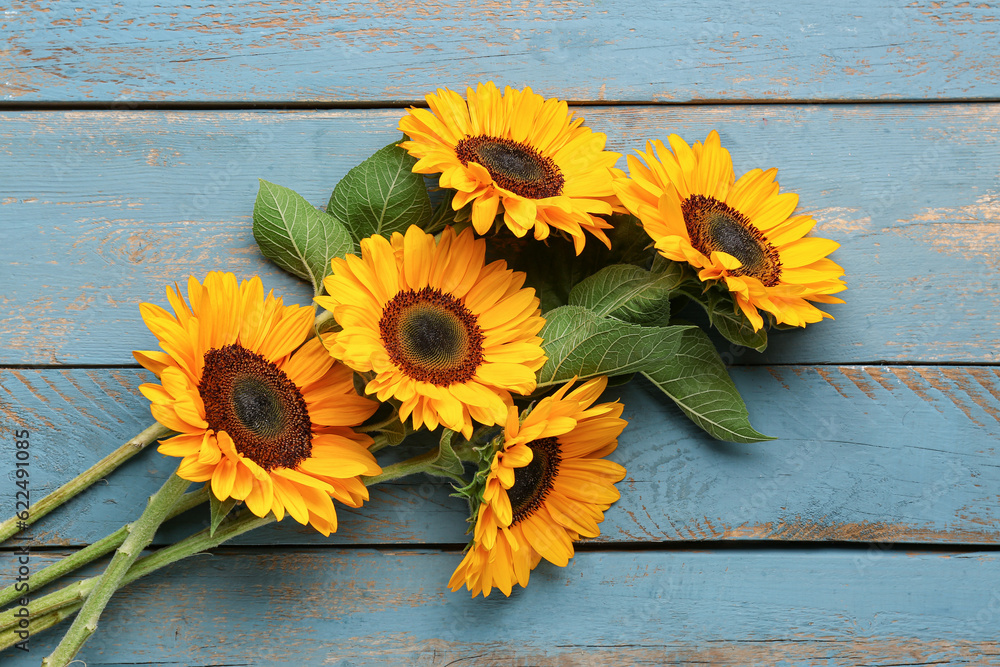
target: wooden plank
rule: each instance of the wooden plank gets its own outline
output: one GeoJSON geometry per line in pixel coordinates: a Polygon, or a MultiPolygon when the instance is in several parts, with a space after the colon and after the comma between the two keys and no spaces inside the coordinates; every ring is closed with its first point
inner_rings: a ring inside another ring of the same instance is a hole
{"type": "Polygon", "coordinates": [[[1000,97],[1000,60],[996,55],[998,9],[994,2],[877,0],[863,6],[808,0],[779,0],[765,4],[716,0],[678,5],[617,0],[582,0],[517,3],[447,0],[400,4],[269,2],[221,7],[207,0],[134,5],[81,6],[68,0],[46,3],[44,10],[19,0],[9,3],[0,24],[7,42],[1,52],[0,99],[20,101],[113,101],[124,108],[132,101],[383,102],[418,99],[438,85],[460,88],[478,80],[492,79],[572,100],[635,100],[639,101],[744,100],[961,99],[1000,97]]]}
{"type": "MultiPolygon", "coordinates": [[[[333,186],[347,170],[395,137],[399,110],[298,112],[124,112],[8,113],[0,116],[0,242],[7,251],[6,268],[0,276],[0,364],[129,364],[132,350],[149,347],[151,339],[137,314],[139,301],[164,302],[163,286],[216,268],[263,276],[265,284],[296,301],[309,298],[305,286],[263,261],[252,240],[248,224],[259,176],[296,189],[317,205],[324,205],[333,186]]],[[[801,195],[802,211],[813,213],[820,222],[816,232],[843,244],[833,256],[847,268],[847,304],[829,307],[838,320],[775,336],[765,356],[735,348],[723,352],[733,363],[994,362],[1000,360],[1000,298],[995,238],[1000,228],[1000,147],[996,130],[1000,111],[995,105],[803,106],[585,109],[590,126],[608,133],[611,147],[624,153],[675,130],[692,141],[718,127],[739,171],[778,165],[782,186],[801,195]]]]}
{"type": "MultiPolygon", "coordinates": [[[[735,445],[712,440],[696,428],[650,385],[641,382],[608,392],[608,399],[621,396],[629,425],[613,458],[628,469],[620,500],[606,516],[600,543],[667,543],[679,541],[839,541],[885,543],[1000,544],[1000,369],[979,367],[820,367],[740,367],[732,375],[747,400],[754,425],[781,440],[754,445],[735,445]]],[[[149,423],[148,406],[132,389],[150,376],[143,370],[0,370],[0,402],[6,413],[0,421],[0,438],[9,444],[14,428],[31,430],[31,495],[36,500],[149,423]]],[[[465,503],[449,496],[449,486],[418,478],[376,489],[372,501],[360,510],[339,509],[340,531],[328,539],[289,520],[245,537],[245,544],[464,544],[465,503]]],[[[149,451],[28,531],[36,545],[78,545],[92,542],[134,518],[177,461],[149,451]]],[[[208,524],[205,512],[178,521],[160,539],[169,542],[208,524]]],[[[13,507],[14,481],[0,481],[0,507],[13,507]]]]}
{"type": "MultiPolygon", "coordinates": [[[[444,588],[461,555],[456,551],[307,550],[231,551],[189,559],[128,587],[114,598],[102,618],[100,629],[78,655],[89,667],[130,664],[185,665],[299,664],[310,665],[689,665],[993,665],[1000,664],[1000,649],[995,632],[1000,612],[1000,558],[994,553],[869,553],[857,550],[750,550],[651,552],[602,551],[578,554],[567,569],[541,564],[527,586],[508,598],[495,594],[485,600],[444,588]]],[[[31,639],[29,654],[0,653],[4,667],[34,665],[54,644],[65,625],[31,639]]],[[[0,571],[11,572],[15,560],[5,553],[0,560],[0,571]]]]}

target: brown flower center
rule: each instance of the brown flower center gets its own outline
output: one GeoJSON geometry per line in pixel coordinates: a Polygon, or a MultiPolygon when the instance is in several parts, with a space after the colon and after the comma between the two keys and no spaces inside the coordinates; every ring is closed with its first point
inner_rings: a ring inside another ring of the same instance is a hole
{"type": "Polygon", "coordinates": [[[203,377],[198,387],[206,409],[206,421],[213,430],[227,432],[233,440],[237,451],[267,470],[281,467],[293,468],[310,456],[312,443],[311,422],[306,403],[298,387],[275,364],[237,344],[231,344],[218,349],[209,350],[205,355],[203,377]]]}
{"type": "Polygon", "coordinates": [[[500,187],[528,199],[539,199],[561,195],[565,180],[552,158],[544,156],[531,146],[508,139],[485,136],[473,136],[462,139],[456,147],[456,155],[463,165],[473,162],[480,164],[488,171],[496,184],[500,187]]]}
{"type": "Polygon", "coordinates": [[[443,386],[470,381],[483,360],[483,334],[476,317],[466,306],[453,297],[435,288],[426,287],[418,291],[410,290],[396,294],[385,306],[379,324],[381,340],[392,361],[410,378],[443,386]]]}
{"type": "Polygon", "coordinates": [[[514,484],[507,491],[513,513],[512,526],[518,523],[523,519],[532,515],[546,498],[553,485],[561,460],[559,445],[556,438],[550,437],[535,440],[528,444],[533,453],[533,457],[530,463],[523,467],[514,469],[514,484]]]}
{"type": "Polygon", "coordinates": [[[779,254],[759,229],[753,226],[745,215],[712,197],[693,195],[683,201],[681,207],[686,227],[694,247],[708,257],[714,251],[726,252],[741,261],[742,266],[729,272],[735,276],[753,276],[767,286],[772,287],[780,283],[781,267],[779,254]]]}

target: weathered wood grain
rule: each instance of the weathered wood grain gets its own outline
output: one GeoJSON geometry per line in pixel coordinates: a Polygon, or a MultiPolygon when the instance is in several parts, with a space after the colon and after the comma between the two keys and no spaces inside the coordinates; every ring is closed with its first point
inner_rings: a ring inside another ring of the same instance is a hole
{"type": "MultiPolygon", "coordinates": [[[[485,600],[444,588],[461,555],[456,551],[324,550],[301,552],[283,550],[226,552],[195,557],[129,586],[112,600],[97,632],[78,657],[90,667],[132,664],[183,665],[585,665],[878,665],[1000,665],[1000,650],[995,631],[1000,615],[1000,558],[994,553],[921,553],[881,552],[869,556],[849,550],[754,550],[581,553],[565,569],[543,564],[533,573],[528,587],[507,598],[496,594],[485,600]]],[[[35,666],[60,635],[58,629],[31,639],[29,654],[0,653],[5,667],[35,666]]],[[[14,559],[3,553],[0,571],[11,571],[14,559]]]]}
{"type": "MultiPolygon", "coordinates": [[[[32,499],[37,499],[149,423],[148,408],[134,388],[150,375],[134,368],[66,369],[65,364],[130,366],[131,350],[152,345],[136,308],[141,301],[163,302],[163,285],[217,268],[255,274],[295,302],[307,299],[305,288],[261,259],[248,230],[257,176],[295,188],[319,206],[347,169],[397,136],[398,108],[441,85],[459,88],[485,78],[580,102],[845,101],[845,105],[585,106],[578,110],[622,153],[675,130],[690,141],[718,128],[738,168],[778,166],[781,181],[820,222],[817,232],[838,241],[850,288],[834,322],[775,336],[766,356],[723,348],[756,427],[781,439],[756,445],[732,445],[708,439],[647,383],[618,390],[631,423],[613,457],[630,471],[597,539],[583,545],[568,569],[541,565],[527,590],[483,601],[444,589],[464,542],[465,510],[444,485],[421,479],[381,487],[362,510],[340,509],[341,530],[328,540],[287,520],[131,586],[116,597],[81,657],[87,665],[702,664],[1000,665],[1000,555],[943,550],[1000,541],[1000,254],[1000,152],[997,131],[1000,73],[996,2],[876,0],[863,6],[806,0],[677,3],[571,0],[529,4],[442,0],[417,3],[127,3],[91,7],[59,0],[48,3],[8,2],[0,21],[0,218],[0,455],[12,462],[14,429],[30,430],[32,499]],[[246,109],[257,103],[359,107],[340,111],[135,112],[141,103],[195,106],[200,102],[246,109]],[[110,106],[114,111],[67,113],[29,111],[43,103],[110,106]],[[899,100],[978,100],[979,104],[865,104],[899,100]]],[[[132,520],[176,462],[151,450],[29,530],[33,569],[132,520]]],[[[33,640],[31,654],[1,653],[3,667],[38,664],[65,627],[33,640]]],[[[156,544],[171,542],[207,524],[205,514],[188,514],[164,528],[156,544]]],[[[0,478],[0,507],[14,507],[11,466],[0,478]]],[[[5,544],[0,555],[4,583],[15,575],[16,558],[5,544]]]]}
{"type": "MultiPolygon", "coordinates": [[[[747,401],[754,425],[780,440],[756,445],[722,444],[704,435],[650,385],[641,382],[608,393],[609,399],[620,396],[630,423],[613,458],[628,469],[620,500],[608,514],[599,543],[666,543],[680,541],[846,541],[864,543],[1000,544],[1000,474],[997,445],[1000,440],[1000,369],[977,367],[821,367],[743,367],[732,370],[734,379],[747,401]]],[[[150,375],[141,370],[0,370],[0,439],[10,444],[14,428],[31,431],[31,494],[36,500],[150,422],[147,403],[133,389],[150,375]]],[[[419,478],[378,488],[371,502],[358,511],[340,507],[341,529],[329,540],[289,520],[242,538],[243,544],[464,544],[465,503],[448,495],[448,486],[419,478]]],[[[92,542],[134,518],[177,462],[150,450],[28,531],[36,545],[80,545],[92,542]]],[[[207,524],[207,511],[175,522],[159,542],[171,541],[207,524]]],[[[14,481],[0,478],[0,507],[12,506],[14,481]]]]}
{"type": "Polygon", "coordinates": [[[574,100],[626,100],[682,102],[693,100],[959,99],[1000,97],[1000,62],[996,54],[998,10],[995,2],[877,0],[860,6],[816,0],[781,0],[769,3],[710,1],[695,3],[638,3],[625,0],[552,0],[540,3],[439,0],[401,3],[264,3],[220,5],[208,1],[116,4],[82,7],[68,0],[39,4],[20,0],[8,4],[0,25],[6,40],[0,54],[0,99],[23,101],[114,101],[125,108],[132,101],[280,101],[376,103],[416,100],[438,85],[462,88],[478,80],[492,79],[574,100]]]}
{"type": "MultiPolygon", "coordinates": [[[[139,301],[164,302],[163,285],[214,269],[262,274],[265,284],[296,301],[308,298],[306,287],[262,260],[248,227],[259,176],[297,190],[318,206],[324,204],[333,186],[348,169],[397,136],[395,128],[402,111],[341,111],[311,112],[134,112],[10,113],[0,116],[0,241],[6,253],[0,280],[0,364],[128,364],[131,350],[151,345],[138,315],[139,301]]],[[[998,107],[994,105],[826,105],[674,108],[653,107],[584,109],[591,127],[608,133],[611,147],[624,153],[675,130],[692,142],[717,127],[739,170],[778,165],[782,187],[800,194],[801,211],[812,212],[820,222],[816,232],[843,244],[834,256],[847,270],[846,304],[828,308],[838,319],[773,337],[772,348],[763,356],[736,348],[723,352],[734,363],[995,362],[1000,360],[1000,269],[995,240],[1000,224],[998,107]]]]}

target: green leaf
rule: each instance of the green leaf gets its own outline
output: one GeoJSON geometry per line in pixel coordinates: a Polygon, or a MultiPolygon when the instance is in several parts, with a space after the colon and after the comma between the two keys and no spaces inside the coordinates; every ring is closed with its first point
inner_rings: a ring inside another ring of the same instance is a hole
{"type": "Polygon", "coordinates": [[[632,264],[619,264],[605,268],[576,285],[570,293],[569,304],[583,306],[603,317],[609,317],[639,325],[667,325],[670,315],[670,299],[681,282],[683,273],[679,266],[671,267],[666,273],[654,274],[632,264]]]}
{"type": "Polygon", "coordinates": [[[610,388],[626,385],[634,379],[636,375],[635,373],[628,373],[630,374],[618,375],[609,377],[607,387],[610,388]]]}
{"type": "Polygon", "coordinates": [[[323,278],[331,272],[331,258],[342,256],[354,250],[354,243],[344,226],[334,218],[318,210],[300,195],[289,189],[260,179],[260,186],[253,213],[253,233],[263,255],[285,270],[311,283],[315,294],[321,294],[323,287],[323,278]]]}
{"type": "Polygon", "coordinates": [[[661,273],[670,270],[680,270],[687,275],[688,270],[684,264],[667,259],[658,252],[654,251],[653,258],[650,269],[654,273],[661,273]]]}
{"type": "Polygon", "coordinates": [[[407,431],[405,425],[398,419],[381,424],[375,433],[380,433],[388,445],[393,446],[399,445],[407,436],[407,431]]]}
{"type": "MultiPolygon", "coordinates": [[[[627,214],[613,214],[610,219],[614,229],[606,231],[612,243],[611,250],[606,249],[600,242],[595,244],[593,250],[606,255],[601,262],[602,266],[618,263],[629,263],[641,266],[648,266],[652,257],[659,255],[652,249],[653,241],[645,231],[637,217],[627,214]]],[[[588,238],[588,248],[591,243],[588,238]]]]}
{"type": "Polygon", "coordinates": [[[349,171],[334,189],[327,207],[327,212],[344,223],[356,241],[377,234],[389,237],[394,231],[404,232],[411,225],[425,226],[430,222],[432,209],[423,176],[412,172],[416,160],[394,142],[379,150],[363,162],[349,171]]]}
{"type": "Polygon", "coordinates": [[[216,497],[214,493],[209,491],[210,509],[210,536],[212,536],[225,517],[231,512],[238,502],[235,498],[229,498],[224,501],[219,501],[216,497]]]}
{"type": "Polygon", "coordinates": [[[708,336],[699,328],[687,328],[682,332],[678,349],[671,361],[653,370],[647,370],[643,373],[677,404],[688,417],[715,438],[732,442],[749,443],[775,439],[758,432],[750,425],[747,408],[708,336]]]}
{"type": "Polygon", "coordinates": [[[735,312],[726,308],[717,308],[709,313],[710,322],[725,338],[731,342],[763,352],[768,345],[767,333],[764,327],[755,332],[751,323],[741,311],[735,312]]]}
{"type": "Polygon", "coordinates": [[[439,441],[438,457],[430,464],[428,473],[460,480],[464,473],[464,466],[461,460],[454,451],[452,447],[451,442],[456,432],[449,429],[444,429],[439,441]]]}
{"type": "Polygon", "coordinates": [[[656,327],[645,327],[602,317],[581,306],[563,306],[546,314],[546,323],[540,333],[548,359],[539,373],[539,387],[563,383],[577,376],[582,379],[600,375],[623,375],[666,365],[676,352],[683,333],[687,328],[682,326],[656,327]]]}
{"type": "Polygon", "coordinates": [[[682,286],[681,290],[686,296],[704,309],[709,319],[709,323],[719,331],[730,342],[762,352],[766,349],[768,342],[766,328],[754,331],[752,324],[736,303],[733,295],[722,285],[706,285],[694,279],[682,286]]]}

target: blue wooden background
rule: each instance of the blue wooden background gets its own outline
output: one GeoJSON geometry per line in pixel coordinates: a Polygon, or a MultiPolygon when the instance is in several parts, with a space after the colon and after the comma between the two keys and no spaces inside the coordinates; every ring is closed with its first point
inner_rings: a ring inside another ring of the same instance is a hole
{"type": "MultiPolygon", "coordinates": [[[[634,0],[485,1],[433,0],[400,3],[143,1],[92,6],[61,0],[47,3],[9,2],[0,14],[0,447],[0,515],[13,513],[13,430],[31,430],[33,498],[59,485],[149,423],[148,406],[134,388],[148,377],[129,352],[154,345],[137,312],[140,301],[163,301],[163,285],[220,267],[262,279],[293,301],[309,299],[305,287],[263,261],[248,230],[258,176],[294,188],[319,206],[345,171],[394,138],[402,107],[441,85],[459,89],[486,78],[571,100],[619,153],[675,131],[692,142],[717,128],[740,170],[777,165],[781,182],[819,222],[816,233],[838,241],[849,289],[831,321],[774,336],[766,354],[722,348],[757,428],[780,439],[755,446],[720,443],[704,436],[650,386],[639,382],[618,390],[631,423],[614,458],[628,468],[621,501],[608,512],[601,537],[583,544],[568,569],[540,565],[527,589],[483,601],[444,588],[464,543],[464,508],[441,484],[417,479],[380,487],[362,510],[340,510],[341,531],[327,539],[286,521],[133,584],[115,598],[80,657],[89,665],[599,665],[835,665],[1000,664],[1000,52],[999,3],[918,0],[647,3],[634,0]]],[[[151,450],[30,529],[33,568],[93,541],[132,519],[176,463],[151,450]]],[[[3,667],[38,664],[60,633],[33,637],[30,653],[0,652],[3,667]]],[[[168,524],[155,542],[170,543],[207,522],[201,513],[168,524]]],[[[0,577],[13,579],[16,561],[8,545],[0,550],[0,577]]]]}

